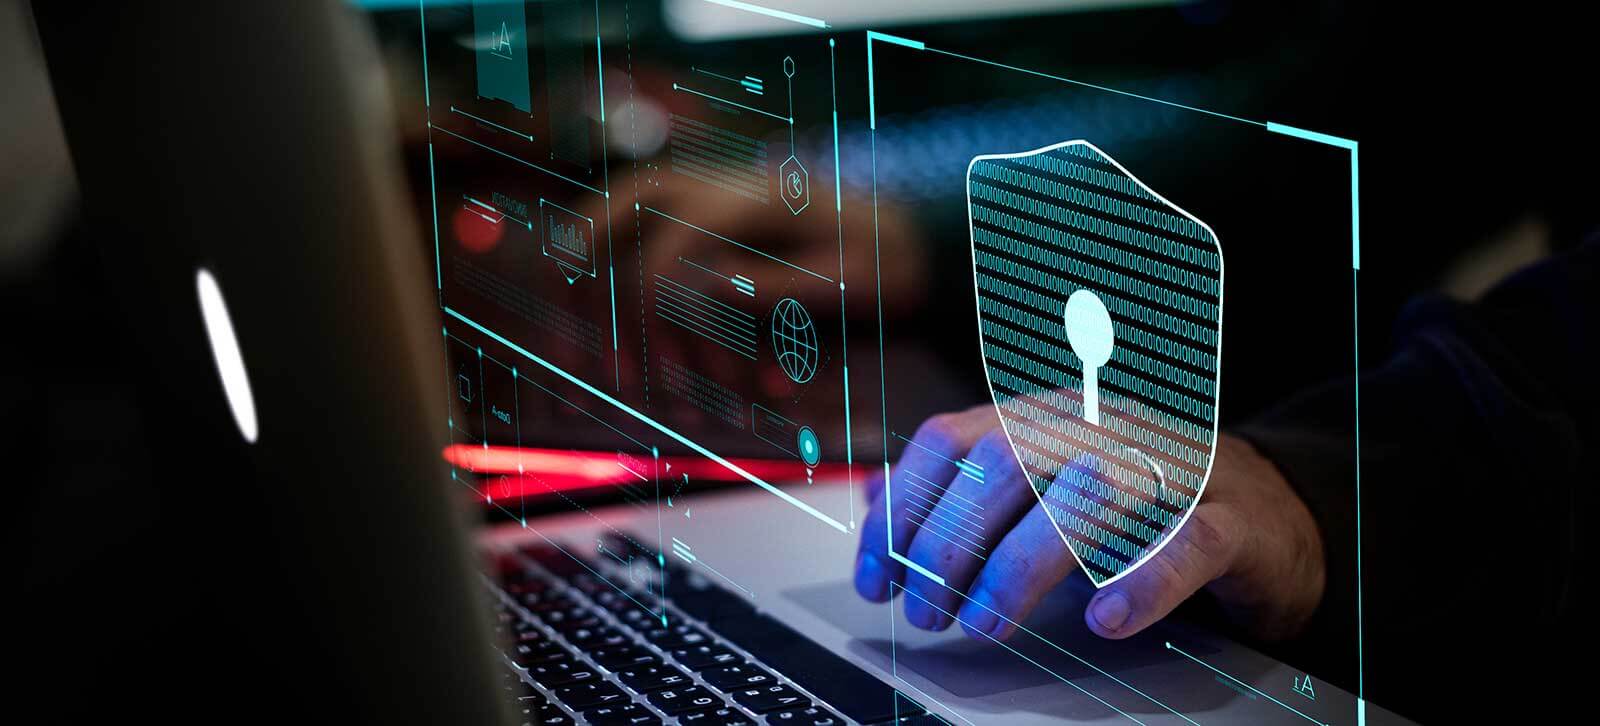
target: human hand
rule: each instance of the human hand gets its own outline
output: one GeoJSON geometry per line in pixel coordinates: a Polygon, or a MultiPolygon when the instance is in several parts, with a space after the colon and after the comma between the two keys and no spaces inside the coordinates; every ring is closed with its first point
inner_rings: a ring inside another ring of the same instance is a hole
{"type": "MultiPolygon", "coordinates": [[[[993,404],[960,412],[936,416],[923,423],[892,472],[893,503],[886,500],[881,474],[867,487],[871,507],[863,523],[855,576],[856,590],[867,600],[885,602],[892,597],[891,581],[919,596],[906,598],[906,617],[912,625],[937,632],[950,626],[953,612],[971,635],[1007,638],[1050,590],[1079,567],[1016,462],[993,404]],[[887,533],[892,529],[894,550],[945,579],[945,586],[913,573],[887,555],[887,533]],[[961,474],[950,461],[965,458],[984,468],[984,484],[961,474]]],[[[1244,440],[1220,434],[1209,483],[1190,519],[1145,564],[1094,594],[1084,616],[1089,629],[1104,638],[1124,639],[1154,624],[1202,587],[1211,592],[1235,621],[1261,639],[1289,638],[1303,628],[1321,600],[1325,577],[1323,547],[1317,524],[1277,468],[1244,440]]]]}

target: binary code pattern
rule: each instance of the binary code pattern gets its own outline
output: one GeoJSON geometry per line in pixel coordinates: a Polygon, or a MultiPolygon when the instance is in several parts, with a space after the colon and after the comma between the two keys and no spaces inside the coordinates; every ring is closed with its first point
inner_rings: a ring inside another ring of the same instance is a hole
{"type": "Polygon", "coordinates": [[[1153,193],[1093,145],[1078,140],[1025,154],[975,157],[967,181],[981,345],[990,386],[1011,446],[1047,513],[1096,584],[1105,584],[1125,574],[1155,551],[1197,501],[1210,469],[1216,431],[1223,260],[1212,230],[1153,193]],[[1094,293],[1111,317],[1115,343],[1110,359],[1095,372],[1099,393],[1099,425],[1085,420],[1084,368],[1067,338],[1064,309],[1069,296],[1081,289],[1094,293]]]}

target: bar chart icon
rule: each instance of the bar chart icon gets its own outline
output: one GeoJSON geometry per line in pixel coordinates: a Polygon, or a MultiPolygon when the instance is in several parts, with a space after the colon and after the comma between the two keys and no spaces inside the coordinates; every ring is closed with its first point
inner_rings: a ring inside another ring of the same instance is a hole
{"type": "Polygon", "coordinates": [[[596,277],[596,269],[593,251],[594,220],[541,197],[539,204],[542,247],[543,255],[555,262],[570,285],[582,276],[596,277]]]}

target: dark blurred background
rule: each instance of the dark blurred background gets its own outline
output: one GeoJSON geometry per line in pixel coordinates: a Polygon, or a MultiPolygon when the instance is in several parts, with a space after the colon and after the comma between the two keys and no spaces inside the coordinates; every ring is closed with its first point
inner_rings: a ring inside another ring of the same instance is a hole
{"type": "MultiPolygon", "coordinates": [[[[1426,294],[1470,300],[1514,270],[1577,244],[1600,220],[1595,181],[1593,26],[1584,18],[1539,4],[1246,3],[1222,1],[1099,7],[1015,17],[949,18],[875,27],[1022,67],[1054,69],[1096,83],[1250,118],[1277,121],[1361,141],[1363,258],[1360,295],[1363,358],[1377,361],[1388,348],[1391,325],[1407,301],[1426,294]]],[[[166,321],[125,319],[115,300],[117,270],[105,266],[97,250],[116,241],[98,238],[81,224],[68,150],[61,136],[27,1],[0,0],[0,97],[5,98],[6,124],[0,143],[0,305],[8,319],[0,367],[0,435],[16,497],[9,532],[20,539],[25,641],[40,680],[93,679],[69,656],[100,651],[108,599],[152,585],[122,553],[148,548],[185,509],[154,496],[157,479],[192,482],[197,496],[227,481],[198,451],[183,463],[151,459],[152,442],[181,439],[184,401],[157,397],[140,385],[151,372],[119,361],[118,352],[138,345],[139,332],[166,321]]],[[[970,282],[962,234],[952,235],[939,181],[893,164],[882,169],[885,200],[909,210],[926,276],[891,317],[892,347],[931,365],[912,404],[929,412],[982,400],[983,390],[957,372],[971,364],[971,348],[940,344],[947,325],[968,331],[971,299],[928,292],[970,282]]],[[[1102,112],[1028,87],[990,89],[1001,102],[975,104],[960,85],[906,66],[886,66],[904,107],[889,122],[907,133],[1018,136],[1045,134],[1062,114],[1102,112]]],[[[426,165],[415,5],[391,9],[374,2],[364,13],[385,54],[373,82],[387,84],[397,110],[396,143],[404,150],[421,210],[427,209],[426,165]]],[[[1348,372],[1349,329],[1329,327],[1314,352],[1253,369],[1250,385],[1228,388],[1225,418],[1238,421],[1305,385],[1348,372]]],[[[1271,146],[1195,147],[1182,164],[1165,166],[1163,194],[1206,206],[1208,172],[1221,165],[1269,167],[1271,146]]],[[[839,78],[846,147],[861,142],[865,82],[859,32],[841,28],[839,78]]],[[[723,42],[680,37],[652,3],[629,6],[631,34],[641,57],[673,58],[684,45],[723,42]]],[[[1263,305],[1243,314],[1261,329],[1297,324],[1296,312],[1263,305]]],[[[1283,356],[1271,339],[1230,339],[1230,356],[1283,356]]],[[[1343,312],[1350,292],[1339,276],[1325,290],[1343,312]]],[[[846,162],[845,187],[856,192],[871,180],[846,162]]],[[[1259,224],[1289,228],[1265,208],[1259,224]]],[[[1310,236],[1341,236],[1346,231],[1320,229],[1310,236]]],[[[1292,262],[1294,240],[1277,253],[1292,262]]],[[[1270,228],[1242,235],[1270,239],[1270,228]]],[[[1097,122],[1116,128],[1114,115],[1097,122]]]]}
{"type": "MultiPolygon", "coordinates": [[[[1545,8],[1497,6],[1491,11],[1430,9],[1369,3],[1217,3],[1063,3],[1059,12],[953,14],[931,23],[915,4],[876,3],[865,15],[915,21],[872,25],[946,49],[1244,118],[1290,124],[1360,141],[1363,265],[1360,300],[1364,358],[1382,359],[1393,319],[1419,293],[1471,300],[1510,271],[1575,244],[1597,223],[1591,170],[1597,144],[1582,128],[1584,90],[1593,83],[1574,19],[1545,8]]],[[[1291,392],[1349,371],[1350,290],[1345,251],[1331,246],[1348,240],[1347,174],[1343,153],[1321,154],[1264,133],[1221,132],[1214,119],[1047,82],[945,61],[895,62],[887,51],[879,64],[880,126],[877,167],[881,205],[908,221],[905,245],[885,267],[888,348],[934,377],[906,399],[909,416],[979,401],[987,393],[970,374],[975,346],[949,344],[949,330],[973,330],[971,296],[944,294],[971,285],[959,173],[973,152],[1019,151],[1066,138],[1089,137],[1169,197],[1218,229],[1230,265],[1227,345],[1234,372],[1223,389],[1224,425],[1246,420],[1291,392]],[[1228,176],[1255,180],[1251,214],[1238,214],[1233,188],[1215,182],[1228,176]],[[1291,357],[1274,331],[1326,327],[1326,334],[1296,335],[1291,357]],[[1296,198],[1328,202],[1313,214],[1296,208],[1296,198]],[[902,285],[889,278],[902,267],[912,271],[902,285]]],[[[638,4],[600,9],[608,44],[629,30],[628,54],[607,50],[608,104],[620,115],[629,68],[643,93],[646,121],[674,111],[671,98],[649,97],[648,88],[678,66],[711,57],[729,64],[791,52],[796,38],[693,25],[672,15],[686,4],[638,4]]],[[[407,7],[371,15],[382,46],[423,225],[428,222],[426,137],[417,13],[407,7]]],[[[847,246],[853,216],[865,225],[872,181],[866,121],[865,45],[855,28],[836,28],[847,246]]],[[[654,158],[660,147],[631,148],[619,134],[611,150],[617,170],[654,158]]],[[[799,146],[824,159],[831,151],[831,128],[801,125],[799,146]]],[[[851,295],[851,328],[873,342],[871,297],[851,295]]]]}

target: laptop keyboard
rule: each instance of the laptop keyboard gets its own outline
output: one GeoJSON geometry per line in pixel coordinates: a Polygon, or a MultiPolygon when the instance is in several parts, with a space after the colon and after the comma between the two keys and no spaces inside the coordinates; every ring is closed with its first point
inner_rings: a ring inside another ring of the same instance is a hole
{"type": "Polygon", "coordinates": [[[867,672],[809,640],[782,623],[761,614],[740,597],[669,562],[666,568],[666,626],[661,622],[662,599],[642,588],[622,591],[596,574],[606,567],[541,544],[502,558],[494,593],[498,635],[508,645],[505,687],[525,722],[558,726],[585,723],[600,726],[779,724],[803,726],[945,723],[867,672]]]}

